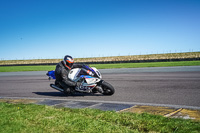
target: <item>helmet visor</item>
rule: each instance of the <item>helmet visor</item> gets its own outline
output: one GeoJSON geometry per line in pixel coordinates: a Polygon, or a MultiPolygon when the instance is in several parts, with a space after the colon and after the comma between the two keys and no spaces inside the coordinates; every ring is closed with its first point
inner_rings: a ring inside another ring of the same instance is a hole
{"type": "Polygon", "coordinates": [[[73,63],[69,63],[68,65],[71,69],[73,67],[73,63]]]}

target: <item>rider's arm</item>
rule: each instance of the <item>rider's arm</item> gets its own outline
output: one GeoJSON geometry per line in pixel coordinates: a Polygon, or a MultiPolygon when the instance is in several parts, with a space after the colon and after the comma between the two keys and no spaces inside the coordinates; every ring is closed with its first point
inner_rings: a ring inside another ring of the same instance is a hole
{"type": "Polygon", "coordinates": [[[73,68],[81,68],[85,65],[84,64],[80,64],[74,63],[73,66],[73,68]]]}
{"type": "Polygon", "coordinates": [[[83,72],[83,74],[88,74],[86,75],[94,76],[93,72],[87,69],[89,68],[89,67],[83,64],[75,64],[74,63],[73,68],[81,68],[81,72],[83,72]]]}
{"type": "Polygon", "coordinates": [[[76,82],[71,81],[68,77],[68,72],[64,70],[62,70],[61,75],[63,79],[62,81],[69,86],[76,86],[76,82]]]}
{"type": "Polygon", "coordinates": [[[82,71],[87,74],[91,76],[95,75],[93,73],[93,72],[84,68],[81,68],[82,71]]]}

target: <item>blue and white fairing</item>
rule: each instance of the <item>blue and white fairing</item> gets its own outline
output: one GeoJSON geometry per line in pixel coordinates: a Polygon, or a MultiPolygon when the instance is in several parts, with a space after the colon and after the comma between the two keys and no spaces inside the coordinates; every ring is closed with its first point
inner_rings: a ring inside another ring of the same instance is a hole
{"type": "Polygon", "coordinates": [[[95,68],[94,67],[90,68],[88,67],[87,69],[93,72],[94,74],[95,72],[95,76],[94,77],[92,76],[86,75],[82,75],[78,77],[79,73],[82,70],[79,68],[75,68],[71,70],[70,71],[68,77],[71,80],[75,82],[81,81],[82,83],[80,87],[81,88],[76,88],[78,87],[74,88],[78,91],[86,92],[90,92],[97,84],[100,80],[101,82],[102,77],[99,71],[95,68]]]}

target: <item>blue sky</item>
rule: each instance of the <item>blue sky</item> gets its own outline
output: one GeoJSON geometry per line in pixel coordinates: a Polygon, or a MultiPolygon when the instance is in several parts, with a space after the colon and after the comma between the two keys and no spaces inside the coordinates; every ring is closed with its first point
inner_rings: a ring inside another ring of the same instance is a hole
{"type": "Polygon", "coordinates": [[[73,56],[74,58],[128,55],[151,54],[174,52],[183,52],[200,51],[200,0],[0,0],[0,60],[23,59],[35,59],[58,58],[63,58],[66,54],[73,56]]]}

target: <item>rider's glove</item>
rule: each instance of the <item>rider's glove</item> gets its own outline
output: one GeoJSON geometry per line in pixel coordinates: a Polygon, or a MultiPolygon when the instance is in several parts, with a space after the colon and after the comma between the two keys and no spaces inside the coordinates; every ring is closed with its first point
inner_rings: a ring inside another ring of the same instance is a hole
{"type": "Polygon", "coordinates": [[[90,70],[89,74],[90,76],[94,76],[94,75],[90,70]]]}
{"type": "Polygon", "coordinates": [[[87,73],[88,75],[93,76],[95,75],[91,72],[93,71],[88,70],[87,73]]]}

